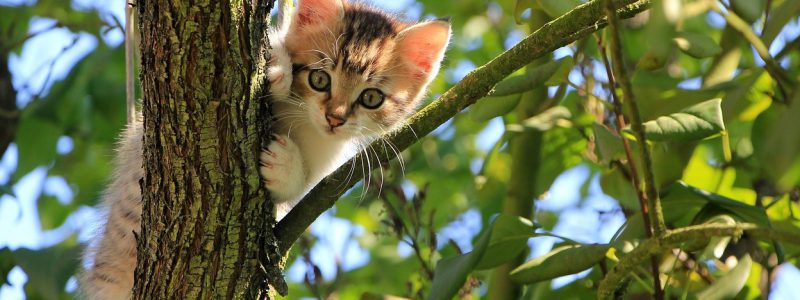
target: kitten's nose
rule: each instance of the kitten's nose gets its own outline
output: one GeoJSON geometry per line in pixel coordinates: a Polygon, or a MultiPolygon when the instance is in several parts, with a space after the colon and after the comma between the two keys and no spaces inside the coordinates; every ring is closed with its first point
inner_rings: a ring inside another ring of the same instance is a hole
{"type": "Polygon", "coordinates": [[[342,125],[346,122],[344,118],[340,116],[338,116],[334,114],[329,113],[325,115],[328,123],[331,127],[331,129],[334,128],[338,127],[342,125]]]}

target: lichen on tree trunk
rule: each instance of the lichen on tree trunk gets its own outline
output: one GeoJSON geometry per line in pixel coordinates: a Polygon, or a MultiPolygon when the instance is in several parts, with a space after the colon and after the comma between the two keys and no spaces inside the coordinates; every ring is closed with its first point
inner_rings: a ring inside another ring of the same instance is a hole
{"type": "Polygon", "coordinates": [[[202,0],[191,3],[181,0],[139,0],[137,4],[141,58],[141,81],[143,94],[144,150],[145,176],[141,183],[143,199],[142,231],[138,238],[138,260],[135,272],[134,299],[194,299],[271,298],[269,286],[283,294],[287,289],[280,272],[282,264],[272,229],[275,223],[267,191],[262,185],[257,171],[259,150],[268,142],[270,127],[265,71],[268,56],[266,31],[273,0],[202,0]]]}

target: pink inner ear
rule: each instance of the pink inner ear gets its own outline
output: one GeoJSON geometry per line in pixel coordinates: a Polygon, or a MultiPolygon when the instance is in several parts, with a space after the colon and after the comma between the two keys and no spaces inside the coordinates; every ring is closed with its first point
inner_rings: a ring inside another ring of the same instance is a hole
{"type": "Polygon", "coordinates": [[[440,63],[445,49],[449,40],[450,34],[450,28],[448,23],[441,21],[431,21],[411,26],[400,33],[400,54],[417,69],[414,73],[414,77],[421,77],[432,72],[435,66],[440,63]]]}
{"type": "Polygon", "coordinates": [[[319,25],[328,23],[336,20],[343,11],[343,0],[299,0],[297,11],[296,20],[297,25],[301,27],[305,27],[309,25],[319,25]]]}

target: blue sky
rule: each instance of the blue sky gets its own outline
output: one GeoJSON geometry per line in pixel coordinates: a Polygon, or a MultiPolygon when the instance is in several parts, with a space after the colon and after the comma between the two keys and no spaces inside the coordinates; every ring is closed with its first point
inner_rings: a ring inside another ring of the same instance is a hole
{"type": "MultiPolygon", "coordinates": [[[[78,233],[81,241],[85,241],[96,213],[95,208],[83,207],[70,217],[64,225],[54,230],[44,231],[40,228],[35,201],[41,193],[55,196],[62,202],[71,202],[72,192],[62,177],[48,177],[45,168],[39,168],[23,177],[13,188],[16,198],[6,194],[0,198],[0,247],[37,249],[58,243],[72,234],[78,233]]],[[[47,90],[54,81],[63,78],[77,61],[90,52],[101,42],[114,46],[122,42],[122,33],[112,29],[99,40],[87,33],[72,33],[65,29],[57,29],[36,36],[25,43],[21,56],[13,55],[9,60],[15,87],[19,92],[18,105],[25,106],[33,94],[47,90]],[[56,59],[49,81],[44,70],[56,59]],[[75,45],[61,52],[74,41],[75,45]]],[[[592,243],[607,242],[624,221],[623,215],[611,213],[601,219],[597,217],[598,211],[612,211],[618,208],[616,202],[603,194],[595,177],[592,178],[588,197],[582,202],[577,186],[591,175],[588,167],[580,166],[563,173],[554,183],[547,197],[538,203],[538,209],[561,212],[562,218],[554,230],[555,234],[567,236],[582,242],[592,243]]],[[[366,234],[363,229],[346,220],[334,217],[329,211],[312,224],[311,232],[320,239],[312,250],[312,258],[327,279],[335,275],[335,261],[339,261],[345,270],[357,268],[369,263],[369,253],[348,237],[366,234]]],[[[479,212],[470,210],[441,231],[439,241],[453,239],[465,250],[471,248],[471,240],[482,228],[479,212]]],[[[791,289],[789,282],[800,282],[800,272],[792,266],[780,269],[772,299],[800,299],[791,289]]],[[[26,280],[25,273],[16,267],[9,276],[9,285],[0,286],[0,299],[23,299],[22,286],[26,280]]],[[[124,21],[123,1],[72,0],[74,7],[96,7],[106,14],[112,14],[124,21]]],[[[487,127],[477,136],[478,148],[486,151],[500,138],[504,127],[500,119],[489,121],[487,127]]],[[[420,6],[410,0],[373,1],[389,10],[405,12],[409,19],[418,19],[421,14],[420,6]]],[[[12,145],[0,161],[0,184],[7,182],[16,165],[17,155],[16,147],[12,145]]],[[[531,241],[532,257],[548,252],[557,239],[552,238],[538,238],[531,241]]],[[[471,62],[463,61],[455,69],[446,71],[449,80],[457,81],[475,66],[471,62]]],[[[287,278],[300,282],[305,271],[303,263],[296,263],[287,270],[287,278]]],[[[780,36],[771,50],[780,49],[786,38],[796,36],[800,30],[796,21],[786,34],[780,36]]],[[[52,25],[54,21],[46,19],[33,19],[30,25],[30,32],[36,32],[52,25]]],[[[522,38],[522,32],[511,33],[505,44],[509,48],[522,38]]],[[[72,142],[66,138],[58,141],[59,152],[69,152],[72,142]]],[[[581,275],[573,275],[554,281],[555,286],[566,284],[581,275]]],[[[397,250],[400,255],[407,256],[412,254],[407,246],[400,244],[397,250]]],[[[0,0],[0,4],[31,2],[0,0]]],[[[571,53],[563,49],[557,52],[557,57],[571,53]]],[[[72,280],[67,289],[74,289],[76,283],[72,280]]],[[[436,132],[444,134],[447,125],[436,132]]]]}

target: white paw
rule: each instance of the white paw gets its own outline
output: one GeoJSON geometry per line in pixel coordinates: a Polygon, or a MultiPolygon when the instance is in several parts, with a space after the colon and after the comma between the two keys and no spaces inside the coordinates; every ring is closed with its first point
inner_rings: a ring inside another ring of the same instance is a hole
{"type": "Polygon", "coordinates": [[[281,44],[274,44],[273,48],[270,52],[271,57],[268,64],[267,76],[270,84],[269,88],[273,96],[277,96],[284,97],[289,95],[293,78],[292,69],[292,64],[288,54],[281,44]]]}
{"type": "Polygon", "coordinates": [[[275,203],[280,203],[298,200],[304,188],[306,179],[304,165],[297,145],[285,135],[274,135],[273,139],[267,148],[261,152],[260,159],[260,172],[264,180],[265,185],[269,190],[275,203]]]}

